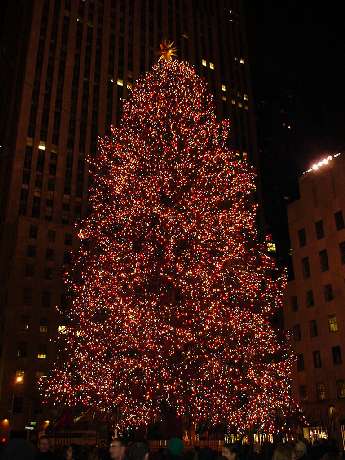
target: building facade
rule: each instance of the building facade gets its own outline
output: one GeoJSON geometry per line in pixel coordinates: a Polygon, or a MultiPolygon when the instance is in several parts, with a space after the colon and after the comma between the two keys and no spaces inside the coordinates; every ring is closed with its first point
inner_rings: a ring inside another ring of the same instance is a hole
{"type": "Polygon", "coordinates": [[[338,154],[329,157],[316,164],[302,176],[299,182],[300,198],[288,206],[289,231],[291,240],[294,277],[288,284],[288,294],[284,312],[286,328],[290,330],[297,359],[294,371],[294,382],[293,391],[303,408],[312,433],[316,435],[341,436],[345,423],[345,243],[345,155],[338,154]]]}
{"type": "Polygon", "coordinates": [[[63,273],[70,260],[70,252],[77,244],[74,234],[74,223],[87,212],[88,184],[86,157],[96,151],[97,136],[109,132],[110,126],[118,122],[121,114],[122,99],[126,98],[135,79],[149,69],[157,58],[156,52],[163,39],[174,41],[180,57],[194,64],[198,73],[205,77],[214,96],[218,115],[231,117],[233,146],[243,156],[249,155],[257,163],[252,99],[249,84],[242,0],[86,0],[35,0],[31,2],[9,2],[2,40],[4,63],[1,71],[4,83],[1,95],[3,103],[0,115],[0,188],[1,245],[0,280],[1,347],[0,378],[0,418],[10,419],[11,426],[18,429],[33,421],[45,419],[36,386],[37,379],[46,373],[55,357],[55,339],[59,326],[63,326],[63,311],[67,301],[63,283],[63,273]]]}

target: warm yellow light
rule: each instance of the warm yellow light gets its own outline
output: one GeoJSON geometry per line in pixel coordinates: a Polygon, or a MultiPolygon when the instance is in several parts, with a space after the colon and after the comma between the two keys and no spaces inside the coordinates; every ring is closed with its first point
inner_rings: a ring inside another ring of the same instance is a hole
{"type": "Polygon", "coordinates": [[[59,325],[58,328],[58,332],[61,334],[65,334],[67,333],[67,329],[65,325],[59,325]]]}
{"type": "Polygon", "coordinates": [[[45,150],[46,149],[45,142],[42,142],[42,140],[39,144],[38,149],[43,150],[45,150]]]}
{"type": "Polygon", "coordinates": [[[6,418],[2,420],[2,424],[8,426],[9,424],[9,419],[6,418]]]}
{"type": "Polygon", "coordinates": [[[207,61],[204,59],[202,59],[202,64],[205,68],[207,65],[207,61]]]}
{"type": "Polygon", "coordinates": [[[23,370],[17,370],[16,372],[15,379],[15,383],[18,384],[22,384],[24,381],[24,374],[25,374],[23,370]]]}
{"type": "Polygon", "coordinates": [[[242,64],[244,64],[245,61],[244,58],[241,58],[239,62],[242,64]]]}
{"type": "Polygon", "coordinates": [[[223,84],[221,86],[222,91],[226,92],[224,91],[226,91],[226,86],[227,85],[223,84]]]}
{"type": "Polygon", "coordinates": [[[37,356],[38,359],[46,359],[47,356],[46,353],[38,353],[37,356]]]}
{"type": "Polygon", "coordinates": [[[121,79],[117,79],[117,85],[119,86],[123,86],[123,80],[121,79]]]}
{"type": "Polygon", "coordinates": [[[209,64],[209,68],[213,70],[214,70],[215,66],[214,68],[214,63],[210,62],[209,64]]]}

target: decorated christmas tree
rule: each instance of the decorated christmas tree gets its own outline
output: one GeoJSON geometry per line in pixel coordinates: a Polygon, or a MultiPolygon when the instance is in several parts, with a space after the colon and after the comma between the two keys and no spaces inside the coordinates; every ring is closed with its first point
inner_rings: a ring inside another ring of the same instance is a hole
{"type": "Polygon", "coordinates": [[[45,399],[59,405],[78,406],[106,414],[117,414],[119,427],[144,425],[160,418],[163,405],[173,407],[178,416],[188,415],[195,423],[222,424],[239,432],[256,429],[272,432],[292,408],[289,377],[292,363],[284,338],[271,326],[271,318],[281,306],[285,279],[268,253],[265,242],[259,242],[256,227],[255,174],[253,168],[229,147],[230,122],[217,122],[211,96],[204,81],[190,65],[173,58],[172,48],[167,48],[151,71],[137,81],[123,108],[123,116],[119,126],[112,128],[111,135],[100,140],[98,154],[89,161],[92,178],[90,193],[91,212],[79,228],[80,248],[68,278],[72,304],[67,312],[68,322],[60,334],[60,356],[49,376],[40,384],[45,399]]]}

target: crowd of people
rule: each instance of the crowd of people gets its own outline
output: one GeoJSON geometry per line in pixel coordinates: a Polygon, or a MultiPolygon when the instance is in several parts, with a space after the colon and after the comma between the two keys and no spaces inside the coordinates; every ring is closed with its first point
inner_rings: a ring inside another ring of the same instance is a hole
{"type": "Polygon", "coordinates": [[[195,447],[185,448],[182,440],[178,438],[171,438],[166,447],[150,452],[148,444],[144,442],[133,442],[126,445],[122,439],[113,439],[108,448],[102,448],[86,446],[78,446],[70,445],[59,448],[52,449],[48,438],[44,436],[39,439],[37,448],[27,441],[22,439],[12,439],[0,454],[0,460],[343,460],[343,452],[339,451],[335,442],[327,440],[317,441],[310,445],[304,440],[291,443],[287,442],[276,445],[271,443],[255,444],[224,444],[221,451],[217,451],[210,448],[201,448],[195,447]]]}

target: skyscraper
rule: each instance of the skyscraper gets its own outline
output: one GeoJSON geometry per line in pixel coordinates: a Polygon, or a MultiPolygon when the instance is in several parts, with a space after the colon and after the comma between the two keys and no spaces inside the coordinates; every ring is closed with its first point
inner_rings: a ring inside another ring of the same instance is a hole
{"type": "Polygon", "coordinates": [[[289,230],[293,253],[294,278],[288,284],[288,295],[284,313],[286,326],[292,333],[292,338],[297,358],[294,373],[294,393],[304,409],[311,429],[304,434],[335,437],[342,434],[344,443],[345,423],[345,373],[344,369],[345,349],[345,314],[344,310],[345,294],[344,280],[345,276],[345,156],[340,154],[326,158],[312,167],[299,181],[300,198],[290,204],[288,210],[289,230]]]}
{"type": "Polygon", "coordinates": [[[233,144],[240,156],[248,156],[257,164],[256,145],[251,93],[249,83],[244,21],[241,0],[87,0],[35,0],[31,2],[8,2],[8,14],[2,39],[3,79],[6,83],[2,93],[1,136],[0,178],[1,182],[1,255],[0,280],[2,329],[1,333],[0,416],[11,419],[12,426],[20,428],[29,421],[39,420],[42,414],[35,383],[47,370],[55,355],[54,338],[59,328],[63,330],[63,318],[56,311],[57,304],[62,312],[67,301],[63,284],[64,267],[69,263],[71,250],[77,243],[74,237],[73,224],[87,212],[88,180],[86,157],[96,151],[97,136],[109,132],[111,124],[116,124],[121,116],[121,100],[126,98],[135,79],[150,68],[157,58],[157,51],[163,39],[174,41],[179,57],[195,64],[198,73],[205,77],[214,96],[218,115],[232,118],[233,144]]]}

